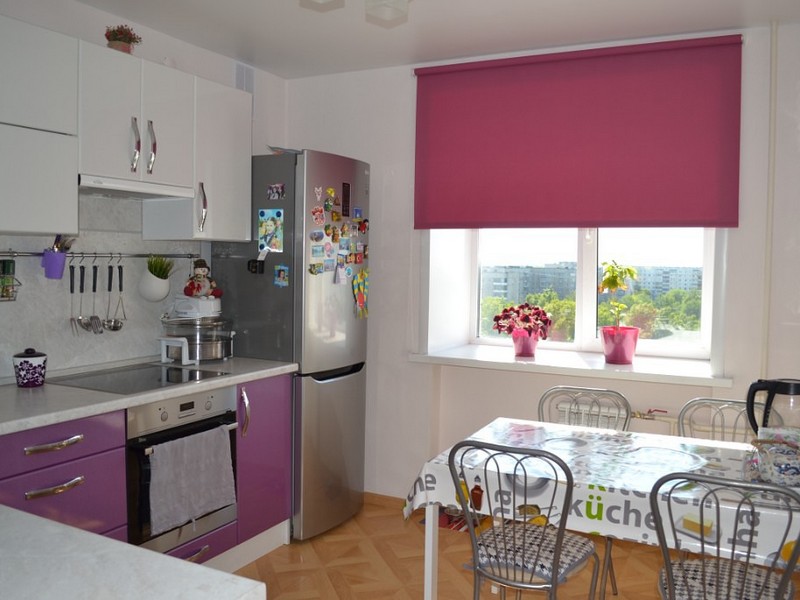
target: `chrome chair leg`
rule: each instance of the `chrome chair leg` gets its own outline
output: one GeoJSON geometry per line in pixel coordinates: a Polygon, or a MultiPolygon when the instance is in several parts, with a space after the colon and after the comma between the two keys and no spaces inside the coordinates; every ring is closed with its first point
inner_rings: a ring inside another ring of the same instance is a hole
{"type": "Polygon", "coordinates": [[[605,550],[603,559],[600,586],[600,600],[605,600],[607,582],[609,575],[611,580],[612,594],[614,595],[618,595],[618,591],[612,557],[611,551],[613,543],[613,538],[607,537],[606,538],[605,550]]]}

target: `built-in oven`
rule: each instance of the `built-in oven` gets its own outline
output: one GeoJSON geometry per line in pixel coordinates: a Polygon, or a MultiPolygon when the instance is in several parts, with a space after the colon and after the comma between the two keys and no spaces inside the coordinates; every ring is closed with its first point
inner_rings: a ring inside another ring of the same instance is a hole
{"type": "Polygon", "coordinates": [[[236,442],[236,386],[230,386],[206,392],[200,392],[129,408],[127,414],[127,445],[126,449],[128,512],[128,542],[165,553],[236,520],[235,486],[236,442]]]}

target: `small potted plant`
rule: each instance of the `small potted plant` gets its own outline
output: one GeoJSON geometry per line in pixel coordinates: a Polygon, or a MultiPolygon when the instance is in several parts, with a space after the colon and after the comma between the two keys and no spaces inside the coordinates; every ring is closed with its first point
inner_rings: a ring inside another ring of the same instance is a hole
{"type": "Polygon", "coordinates": [[[609,304],[611,313],[615,321],[615,325],[600,327],[601,338],[606,362],[612,364],[631,364],[633,359],[639,334],[639,327],[622,326],[621,323],[628,306],[617,300],[617,293],[628,289],[627,281],[637,279],[637,270],[633,267],[619,264],[613,260],[609,262],[602,262],[603,269],[601,282],[598,286],[598,293],[608,292],[610,296],[609,304]]]}
{"type": "Polygon", "coordinates": [[[142,38],[138,35],[127,25],[124,24],[113,27],[107,25],[105,35],[108,47],[116,49],[126,53],[132,53],[132,49],[134,45],[141,43],[142,38]]]}
{"type": "Polygon", "coordinates": [[[511,335],[514,344],[516,356],[533,357],[535,353],[535,349],[539,339],[546,339],[552,322],[545,310],[538,306],[526,303],[515,306],[510,306],[503,309],[501,313],[494,317],[492,327],[499,332],[511,335]]]}
{"type": "Polygon", "coordinates": [[[152,255],[147,258],[147,268],[139,282],[138,290],[141,296],[147,300],[155,302],[162,300],[169,294],[170,285],[169,278],[174,267],[174,261],[161,255],[152,255]]]}

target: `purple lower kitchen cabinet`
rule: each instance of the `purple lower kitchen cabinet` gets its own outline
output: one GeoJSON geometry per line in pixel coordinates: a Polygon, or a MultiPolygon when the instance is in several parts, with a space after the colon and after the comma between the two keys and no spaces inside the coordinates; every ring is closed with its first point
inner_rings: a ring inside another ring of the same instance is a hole
{"type": "Polygon", "coordinates": [[[0,503],[20,510],[96,533],[104,533],[124,525],[127,519],[125,469],[125,448],[120,448],[0,480],[0,503]]]}
{"type": "Polygon", "coordinates": [[[291,375],[287,374],[246,383],[238,386],[237,480],[237,501],[238,543],[241,543],[291,517],[291,375]]]}
{"type": "Polygon", "coordinates": [[[0,503],[8,506],[96,533],[106,534],[117,539],[126,540],[127,530],[125,455],[125,411],[117,411],[0,436],[0,503]]]}
{"type": "Polygon", "coordinates": [[[237,528],[235,523],[231,523],[206,534],[169,551],[165,554],[184,560],[197,563],[202,563],[228,550],[236,545],[237,541],[237,528]]]}

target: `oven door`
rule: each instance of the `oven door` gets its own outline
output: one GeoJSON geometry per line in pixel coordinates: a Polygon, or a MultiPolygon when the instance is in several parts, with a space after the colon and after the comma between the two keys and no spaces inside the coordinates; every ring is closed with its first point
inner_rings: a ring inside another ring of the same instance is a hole
{"type": "MultiPolygon", "coordinates": [[[[215,417],[128,440],[126,452],[128,526],[128,542],[164,553],[236,520],[236,502],[195,518],[169,530],[153,535],[151,523],[151,455],[153,446],[204,432],[224,425],[229,431],[231,459],[235,478],[235,467],[236,413],[231,411],[215,417]]],[[[187,461],[193,457],[185,457],[187,461]]]]}

